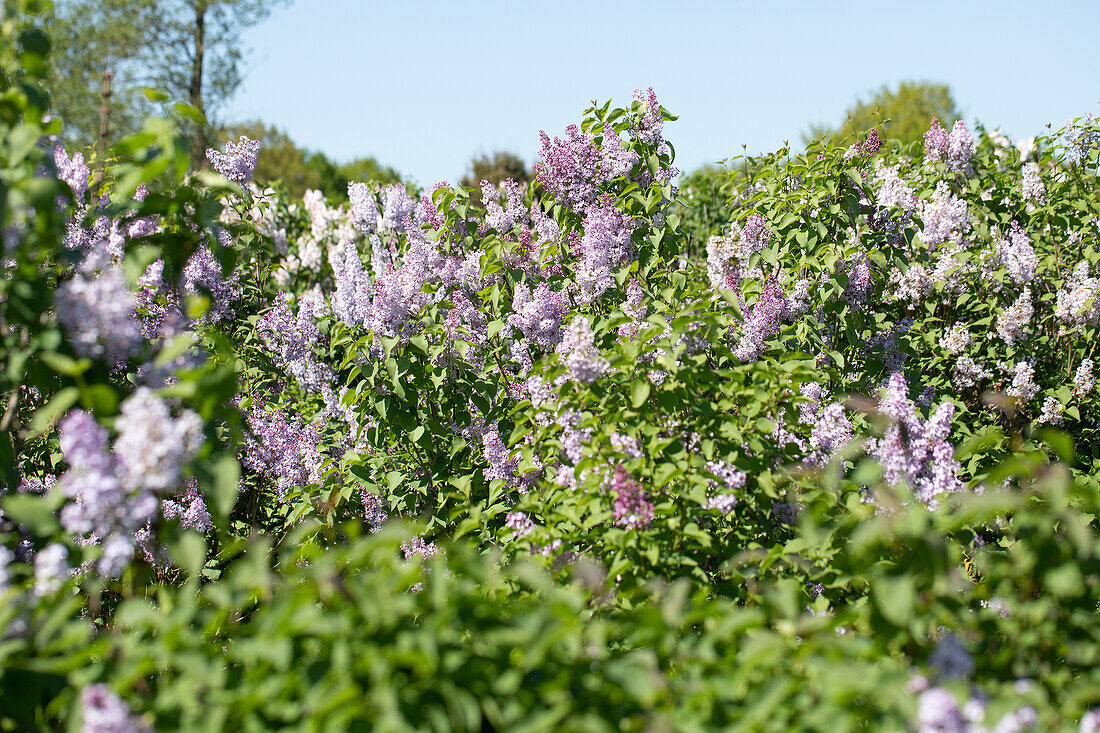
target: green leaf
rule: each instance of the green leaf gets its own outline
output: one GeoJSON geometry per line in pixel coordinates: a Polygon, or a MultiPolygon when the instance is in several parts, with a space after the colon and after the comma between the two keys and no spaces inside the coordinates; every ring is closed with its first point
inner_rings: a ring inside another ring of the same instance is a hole
{"type": "Polygon", "coordinates": [[[631,403],[634,408],[640,408],[648,399],[650,394],[651,388],[647,379],[639,375],[635,375],[635,380],[631,390],[631,403]]]}

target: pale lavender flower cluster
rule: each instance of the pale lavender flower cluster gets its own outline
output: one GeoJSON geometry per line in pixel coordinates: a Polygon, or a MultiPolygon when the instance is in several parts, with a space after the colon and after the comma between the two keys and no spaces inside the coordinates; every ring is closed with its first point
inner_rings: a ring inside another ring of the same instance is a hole
{"type": "Polygon", "coordinates": [[[923,203],[920,208],[920,215],[923,226],[920,235],[922,243],[933,245],[951,241],[957,241],[972,228],[967,204],[963,199],[952,194],[949,184],[945,181],[940,181],[937,185],[931,200],[923,203]]]}
{"type": "Polygon", "coordinates": [[[407,247],[399,266],[381,273],[376,283],[368,317],[364,325],[371,331],[391,336],[407,336],[415,327],[415,319],[426,306],[434,300],[433,294],[426,291],[425,285],[438,278],[441,263],[439,254],[433,243],[421,236],[417,230],[410,230],[407,247]]]}
{"type": "Polygon", "coordinates": [[[953,355],[957,355],[965,353],[969,348],[972,342],[972,337],[964,323],[957,323],[946,331],[939,341],[939,345],[949,353],[953,355]]]}
{"type": "Polygon", "coordinates": [[[610,127],[605,127],[602,146],[597,143],[595,135],[581,132],[577,125],[568,125],[564,140],[554,137],[552,141],[544,132],[540,132],[541,143],[540,162],[535,164],[536,180],[545,187],[552,197],[576,210],[582,210],[596,200],[597,187],[628,173],[637,164],[638,158],[637,154],[626,148],[610,127]]]}
{"type": "Polygon", "coordinates": [[[137,300],[131,291],[120,266],[110,265],[97,274],[79,272],[56,288],[54,299],[58,319],[66,331],[77,355],[104,359],[111,362],[123,361],[137,354],[144,342],[142,331],[136,315],[137,300]]]}
{"type": "Polygon", "coordinates": [[[1010,307],[1002,311],[998,316],[996,323],[996,331],[999,337],[1011,346],[1018,341],[1026,340],[1027,336],[1025,330],[1030,323],[1033,315],[1032,297],[1030,288],[1025,287],[1020,296],[1010,307]]]}
{"type": "Polygon", "coordinates": [[[349,182],[348,187],[348,193],[351,210],[352,222],[356,229],[365,235],[373,233],[379,227],[379,215],[377,203],[372,190],[366,183],[356,182],[349,182]]]}
{"type": "Polygon", "coordinates": [[[1039,262],[1027,233],[1014,221],[1007,236],[997,241],[996,252],[999,262],[1005,266],[1008,277],[1017,285],[1023,285],[1032,281],[1036,274],[1039,262]]]}
{"type": "Polygon", "coordinates": [[[952,377],[952,383],[956,388],[961,390],[975,387],[981,382],[992,377],[993,373],[968,356],[961,356],[956,362],[952,377]]]}
{"type": "MultiPolygon", "coordinates": [[[[214,256],[210,248],[204,245],[194,252],[182,272],[181,282],[184,292],[194,294],[204,291],[210,293],[212,304],[208,317],[215,322],[224,321],[232,316],[232,305],[240,296],[238,284],[240,274],[233,272],[228,278],[224,276],[221,264],[214,256]]],[[[228,233],[221,229],[219,236],[224,246],[228,244],[228,233]]]]}
{"type": "Polygon", "coordinates": [[[954,634],[949,633],[943,637],[929,656],[928,662],[931,667],[936,670],[937,676],[942,679],[964,679],[972,673],[975,667],[973,657],[954,634]]]}
{"type": "Polygon", "coordinates": [[[322,343],[322,336],[315,322],[313,310],[308,302],[303,302],[295,315],[287,293],[280,293],[271,309],[261,316],[257,323],[256,331],[278,367],[293,376],[306,391],[320,394],[326,387],[331,388],[336,376],[332,367],[317,358],[313,350],[322,343]]]}
{"type": "Polygon", "coordinates": [[[805,461],[806,465],[813,467],[823,467],[853,439],[853,427],[845,412],[843,405],[837,401],[825,407],[813,425],[808,442],[810,452],[805,461]]]}
{"type": "Polygon", "coordinates": [[[179,521],[180,526],[186,529],[192,529],[205,534],[212,530],[213,522],[205,501],[201,494],[192,486],[181,495],[172,499],[166,499],[162,502],[161,509],[162,516],[167,520],[175,519],[179,521]]]}
{"type": "Polygon", "coordinates": [[[960,490],[961,484],[958,475],[960,466],[955,457],[955,449],[948,439],[954,407],[950,402],[942,403],[926,421],[919,415],[914,404],[908,397],[908,386],[902,373],[894,373],[888,381],[885,393],[879,404],[879,411],[890,418],[890,423],[881,438],[868,441],[868,453],[881,463],[887,483],[896,485],[907,484],[919,500],[932,508],[937,504],[939,496],[960,490]]]}
{"type": "Polygon", "coordinates": [[[1085,396],[1091,393],[1095,386],[1094,363],[1091,358],[1084,358],[1078,366],[1073,379],[1074,387],[1074,394],[1081,396],[1085,396]]]}
{"type": "Polygon", "coordinates": [[[648,527],[654,518],[654,506],[647,493],[641,484],[632,479],[628,470],[622,466],[617,466],[612,477],[612,490],[614,494],[613,505],[613,517],[616,525],[630,529],[642,529],[648,527]]]}
{"type": "Polygon", "coordinates": [[[924,135],[926,153],[925,157],[928,162],[946,162],[950,169],[959,172],[966,172],[970,170],[970,162],[978,144],[962,120],[955,122],[950,134],[943,128],[937,118],[933,118],[930,128],[924,135]]]}
{"type": "Polygon", "coordinates": [[[1016,398],[1020,404],[1025,404],[1031,401],[1040,390],[1034,379],[1034,365],[1027,361],[1019,361],[1011,368],[1012,381],[1006,392],[1008,396],[1016,398]]]}
{"type": "Polygon", "coordinates": [[[575,253],[579,260],[575,267],[575,275],[583,302],[594,302],[614,284],[613,270],[632,261],[636,253],[631,241],[631,235],[635,227],[634,221],[617,210],[612,203],[609,196],[604,195],[598,204],[587,207],[583,234],[575,253]]]}
{"type": "Polygon", "coordinates": [[[1043,181],[1041,177],[1038,164],[1034,162],[1028,162],[1023,167],[1021,188],[1024,199],[1041,206],[1046,203],[1046,189],[1043,181]]]}
{"type": "Polygon", "coordinates": [[[1044,400],[1041,410],[1041,413],[1037,421],[1040,424],[1062,425],[1064,421],[1063,413],[1064,409],[1064,405],[1054,396],[1047,396],[1044,400]]]}
{"type": "Polygon", "coordinates": [[[72,574],[68,561],[68,551],[64,545],[57,543],[51,543],[36,554],[34,564],[34,595],[39,598],[49,596],[59,591],[72,574]]]}
{"type": "Polygon", "coordinates": [[[743,321],[740,326],[740,336],[733,354],[743,362],[751,362],[759,358],[766,348],[766,341],[779,333],[782,322],[790,315],[789,304],[780,292],[775,275],[768,278],[760,295],[743,321]]]}
{"type": "Polygon", "coordinates": [[[559,345],[558,350],[573,379],[584,384],[592,384],[609,369],[610,365],[595,346],[595,335],[587,317],[577,316],[567,327],[559,345]]]}
{"type": "Polygon", "coordinates": [[[662,141],[663,129],[663,122],[658,101],[654,91],[651,86],[644,94],[639,88],[633,92],[633,99],[642,105],[642,116],[639,122],[633,127],[633,135],[647,144],[657,144],[662,141]]]}
{"type": "Polygon", "coordinates": [[[534,522],[523,512],[511,512],[506,515],[505,520],[505,526],[513,531],[516,538],[521,538],[531,533],[534,528],[534,522]]]}
{"type": "Polygon", "coordinates": [[[569,305],[565,293],[552,291],[546,283],[540,284],[532,290],[527,284],[521,282],[515,286],[512,303],[513,313],[508,316],[508,323],[522,332],[526,340],[545,349],[553,349],[561,340],[561,322],[568,311],[569,305]]]}
{"type": "Polygon", "coordinates": [[[367,490],[364,487],[361,491],[361,500],[364,510],[364,517],[369,526],[372,533],[378,532],[389,518],[382,499],[379,495],[367,490]]]}
{"type": "Polygon", "coordinates": [[[624,314],[632,318],[632,321],[619,327],[619,338],[627,340],[633,339],[640,331],[647,313],[646,296],[644,291],[637,279],[631,278],[625,286],[626,296],[622,308],[624,314]]]}
{"type": "Polygon", "coordinates": [[[876,171],[876,180],[880,183],[876,196],[876,205],[885,208],[897,207],[909,213],[916,212],[919,201],[912,187],[906,184],[900,175],[900,165],[886,166],[879,161],[876,171]]]}
{"type": "Polygon", "coordinates": [[[305,426],[297,416],[289,417],[283,410],[276,408],[266,409],[263,404],[252,407],[247,416],[248,432],[241,461],[246,468],[275,481],[277,494],[282,498],[290,489],[321,482],[324,459],[317,446],[320,439],[320,428],[315,422],[305,426]]]}
{"type": "Polygon", "coordinates": [[[85,687],[80,693],[82,722],[81,733],[150,733],[151,729],[132,713],[126,703],[105,684],[92,684],[85,687]]]}
{"type": "Polygon", "coordinates": [[[519,484],[516,473],[519,462],[517,458],[509,452],[500,436],[498,428],[494,425],[486,428],[482,436],[483,455],[490,467],[485,472],[485,478],[489,480],[499,479],[505,481],[509,487],[515,487],[519,484]]]}
{"type": "Polygon", "coordinates": [[[155,517],[159,497],[179,486],[183,468],[193,457],[203,443],[203,422],[196,413],[184,410],[178,418],[173,418],[166,402],[143,386],[124,402],[116,425],[118,436],[111,450],[106,431],[89,414],[79,410],[70,413],[59,427],[62,454],[69,468],[58,483],[62,493],[71,500],[61,511],[61,524],[69,531],[103,544],[104,552],[96,567],[105,577],[117,577],[133,556],[133,535],[155,517]]]}
{"type": "Polygon", "coordinates": [[[405,559],[408,560],[418,555],[424,560],[437,556],[445,556],[445,553],[433,542],[426,541],[422,536],[416,536],[402,543],[401,548],[405,559]]]}
{"type": "Polygon", "coordinates": [[[1086,260],[1082,260],[1076,266],[1062,289],[1056,293],[1055,317],[1069,328],[1080,329],[1088,325],[1100,325],[1100,278],[1090,277],[1089,264],[1086,260]]]}
{"type": "Polygon", "coordinates": [[[506,197],[505,207],[500,206],[502,192],[485,179],[481,181],[482,200],[486,208],[485,225],[501,234],[509,233],[519,223],[525,222],[527,213],[523,203],[523,196],[519,185],[513,179],[509,178],[504,182],[506,197]]]}
{"type": "Polygon", "coordinates": [[[383,232],[387,231],[404,232],[407,228],[405,223],[407,219],[411,221],[416,208],[417,203],[415,199],[409,195],[404,185],[395,183],[385,187],[381,190],[382,213],[378,229],[383,232]]]}
{"type": "Polygon", "coordinates": [[[1094,115],[1090,112],[1081,119],[1066,127],[1062,134],[1061,142],[1065,149],[1070,160],[1077,162],[1083,161],[1088,162],[1095,150],[1100,147],[1100,131],[1094,122],[1094,115]]]}
{"type": "Polygon", "coordinates": [[[78,204],[82,202],[88,189],[88,182],[90,171],[84,160],[82,152],[75,152],[70,159],[63,146],[59,144],[54,149],[53,157],[57,171],[58,179],[67,184],[72,191],[78,204]]]}
{"type": "Polygon", "coordinates": [[[260,146],[259,142],[250,139],[245,136],[241,136],[238,142],[226,141],[224,152],[209,148],[206,152],[206,157],[214,169],[230,180],[241,186],[247,186],[252,179],[260,146]]]}
{"type": "Polygon", "coordinates": [[[1033,707],[1026,706],[1007,712],[991,730],[982,725],[986,713],[984,700],[980,697],[972,697],[960,708],[953,694],[943,687],[927,687],[927,681],[922,680],[918,688],[922,691],[918,700],[917,733],[985,733],[989,731],[996,733],[1021,733],[1036,726],[1039,718],[1033,707]]]}

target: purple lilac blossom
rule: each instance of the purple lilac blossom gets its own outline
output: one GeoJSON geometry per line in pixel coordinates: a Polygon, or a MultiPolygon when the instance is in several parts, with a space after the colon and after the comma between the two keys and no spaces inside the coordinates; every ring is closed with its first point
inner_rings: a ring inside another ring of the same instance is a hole
{"type": "Polygon", "coordinates": [[[629,471],[622,466],[617,466],[612,477],[612,490],[614,494],[613,509],[613,516],[616,525],[630,529],[643,529],[649,526],[654,517],[654,507],[642,485],[631,478],[629,471]]]}
{"type": "Polygon", "coordinates": [[[278,367],[293,376],[307,392],[320,393],[335,382],[336,376],[331,366],[317,358],[314,349],[322,345],[323,338],[314,320],[314,312],[306,302],[300,303],[297,314],[293,311],[288,294],[280,293],[271,309],[261,316],[257,323],[256,331],[278,367]]]}
{"type": "Polygon", "coordinates": [[[632,261],[636,254],[630,238],[635,226],[633,220],[615,209],[609,196],[604,195],[597,204],[587,207],[584,223],[584,234],[575,253],[579,260],[575,268],[576,279],[580,289],[581,299],[585,302],[594,302],[615,283],[612,274],[615,269],[632,261]]]}
{"type": "Polygon", "coordinates": [[[356,229],[366,236],[378,229],[379,221],[378,207],[373,192],[366,183],[356,182],[349,182],[348,187],[348,193],[353,223],[356,229]]]}
{"type": "Polygon", "coordinates": [[[879,404],[879,411],[890,418],[891,422],[881,438],[869,440],[867,450],[882,466],[886,481],[894,485],[907,484],[918,499],[931,508],[936,506],[941,495],[958,491],[962,488],[958,475],[961,466],[955,459],[955,451],[948,439],[954,407],[949,401],[941,404],[928,419],[924,419],[917,413],[915,404],[908,399],[908,387],[902,373],[894,373],[888,380],[885,393],[879,404]]]}
{"type": "Polygon", "coordinates": [[[586,384],[592,384],[608,370],[610,365],[595,346],[595,337],[588,318],[579,315],[567,327],[557,350],[574,380],[586,384]]]}
{"type": "Polygon", "coordinates": [[[1022,172],[1021,190],[1024,200],[1041,206],[1046,203],[1046,189],[1040,174],[1039,164],[1033,162],[1024,164],[1022,172]]]}
{"type": "Polygon", "coordinates": [[[150,728],[133,715],[125,702],[107,686],[103,684],[90,684],[81,691],[81,716],[82,720],[81,733],[150,733],[150,728]]]}
{"type": "Polygon", "coordinates": [[[77,203],[83,203],[88,187],[88,181],[91,172],[84,161],[83,154],[79,152],[74,153],[70,159],[63,146],[59,144],[54,149],[53,156],[59,179],[68,185],[72,191],[77,203]]]}
{"type": "Polygon", "coordinates": [[[1007,237],[998,240],[996,247],[997,259],[1005,266],[1009,279],[1017,285],[1023,285],[1032,281],[1037,273],[1039,262],[1027,233],[1017,223],[1013,221],[1007,237]]]}
{"type": "Polygon", "coordinates": [[[110,265],[97,274],[79,272],[72,278],[59,285],[54,295],[54,302],[59,320],[69,336],[74,349],[78,355],[114,362],[125,360],[137,354],[144,342],[140,324],[136,317],[137,300],[130,290],[120,266],[110,265]]]}
{"type": "MultiPolygon", "coordinates": [[[[233,272],[229,278],[224,277],[221,264],[214,256],[209,246],[204,245],[197,249],[190,258],[181,275],[181,283],[184,293],[195,294],[206,291],[210,294],[212,303],[207,317],[214,322],[227,321],[232,315],[232,305],[241,296],[238,285],[239,273],[233,272]]],[[[222,245],[227,247],[228,231],[219,230],[219,239],[223,239],[222,245]]]]}
{"type": "Polygon", "coordinates": [[[241,136],[238,142],[226,141],[224,152],[209,148],[206,152],[206,157],[214,169],[230,180],[241,186],[247,186],[252,179],[260,144],[256,141],[250,139],[245,136],[241,136]]]}
{"type": "Polygon", "coordinates": [[[534,528],[534,522],[523,512],[511,512],[506,515],[505,520],[505,526],[513,530],[515,538],[521,538],[531,533],[534,528]]]}
{"type": "Polygon", "coordinates": [[[967,205],[965,201],[951,193],[950,185],[945,181],[940,181],[937,185],[931,201],[921,203],[920,214],[923,225],[920,234],[921,241],[926,244],[933,245],[951,241],[957,241],[972,228],[967,205]]]}
{"type": "Polygon", "coordinates": [[[544,349],[553,349],[561,340],[561,322],[568,311],[569,305],[565,293],[551,291],[547,283],[540,284],[532,291],[526,283],[519,283],[515,286],[512,303],[513,312],[508,318],[508,323],[521,331],[527,341],[544,349]]]}
{"type": "Polygon", "coordinates": [[[51,543],[37,553],[34,563],[34,595],[39,598],[51,595],[57,592],[71,576],[71,570],[67,562],[68,552],[64,545],[57,543],[51,543]]]}

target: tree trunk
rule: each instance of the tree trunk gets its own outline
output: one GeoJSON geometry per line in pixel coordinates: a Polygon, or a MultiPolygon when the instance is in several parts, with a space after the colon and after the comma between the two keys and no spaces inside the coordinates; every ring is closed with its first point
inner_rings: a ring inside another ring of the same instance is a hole
{"type": "MultiPolygon", "coordinates": [[[[193,30],[194,49],[191,80],[189,91],[189,101],[192,107],[205,115],[205,110],[203,100],[203,85],[205,45],[205,25],[207,5],[206,0],[198,0],[191,2],[195,15],[193,30]]],[[[205,155],[207,131],[205,126],[197,126],[192,137],[192,166],[196,168],[205,167],[206,163],[205,155]]]]}

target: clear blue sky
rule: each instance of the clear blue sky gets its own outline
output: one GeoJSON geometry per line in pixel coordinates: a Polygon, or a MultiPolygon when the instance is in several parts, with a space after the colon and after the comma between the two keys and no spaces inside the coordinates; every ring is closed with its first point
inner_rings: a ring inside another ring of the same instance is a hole
{"type": "Polygon", "coordinates": [[[297,0],[245,34],[253,53],[247,78],[228,112],[235,119],[260,118],[285,130],[300,144],[342,161],[370,154],[426,185],[460,177],[473,154],[506,148],[533,162],[540,128],[557,135],[594,99],[627,102],[634,88],[653,86],[662,104],[681,118],[665,127],[684,171],[739,153],[772,150],[788,140],[798,144],[801,132],[812,122],[839,123],[851,101],[881,85],[911,78],[948,82],[966,118],[1003,129],[1013,137],[1032,135],[1088,111],[1100,112],[1100,1],[954,2],[825,2],[556,1],[297,0]]]}

